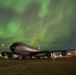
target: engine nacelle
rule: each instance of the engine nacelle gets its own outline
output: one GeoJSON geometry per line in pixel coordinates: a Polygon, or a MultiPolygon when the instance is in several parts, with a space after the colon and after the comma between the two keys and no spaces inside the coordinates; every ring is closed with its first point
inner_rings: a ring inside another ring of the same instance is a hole
{"type": "Polygon", "coordinates": [[[64,58],[67,54],[67,51],[62,51],[61,53],[64,58]]]}
{"type": "Polygon", "coordinates": [[[49,59],[51,56],[51,52],[47,52],[46,55],[49,59]]]}

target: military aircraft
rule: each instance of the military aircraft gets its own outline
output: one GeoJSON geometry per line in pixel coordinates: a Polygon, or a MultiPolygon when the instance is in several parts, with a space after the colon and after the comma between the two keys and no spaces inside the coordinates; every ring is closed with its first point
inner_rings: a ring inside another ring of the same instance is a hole
{"type": "Polygon", "coordinates": [[[30,56],[31,59],[32,56],[36,56],[39,57],[38,53],[39,54],[42,53],[46,53],[46,54],[50,52],[46,50],[47,51],[40,51],[40,43],[38,43],[38,48],[35,48],[24,43],[20,42],[17,42],[13,43],[10,47],[11,51],[16,54],[19,55],[23,56],[27,57],[25,56],[30,56]]]}
{"type": "MultiPolygon", "coordinates": [[[[47,57],[51,56],[51,53],[56,52],[61,52],[64,57],[67,53],[67,50],[51,50],[53,51],[45,50],[46,51],[42,50],[41,52],[40,47],[40,43],[38,44],[38,48],[35,48],[24,43],[20,42],[16,42],[14,43],[10,46],[11,51],[16,54],[19,55],[24,56],[25,57],[30,56],[30,58],[33,56],[37,56],[35,57],[39,58],[39,54],[44,53],[45,53],[47,57]]],[[[69,51],[70,51],[70,50],[69,49],[69,51]]]]}

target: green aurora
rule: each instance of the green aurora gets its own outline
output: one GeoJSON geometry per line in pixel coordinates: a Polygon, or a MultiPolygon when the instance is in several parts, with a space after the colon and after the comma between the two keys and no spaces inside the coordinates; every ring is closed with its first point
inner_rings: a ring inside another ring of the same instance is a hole
{"type": "Polygon", "coordinates": [[[1,49],[1,44],[4,44],[4,50],[9,50],[9,46],[13,43],[18,41],[23,42],[27,44],[32,46],[37,47],[38,41],[39,39],[41,43],[41,49],[43,50],[50,49],[48,50],[57,49],[72,49],[76,48],[76,0],[0,0],[0,51],[1,49]]]}

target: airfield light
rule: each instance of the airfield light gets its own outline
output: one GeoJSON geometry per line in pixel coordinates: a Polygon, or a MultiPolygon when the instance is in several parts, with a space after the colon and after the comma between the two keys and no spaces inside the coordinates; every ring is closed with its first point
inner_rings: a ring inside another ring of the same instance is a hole
{"type": "Polygon", "coordinates": [[[4,44],[1,44],[2,49],[3,51],[4,44]]]}

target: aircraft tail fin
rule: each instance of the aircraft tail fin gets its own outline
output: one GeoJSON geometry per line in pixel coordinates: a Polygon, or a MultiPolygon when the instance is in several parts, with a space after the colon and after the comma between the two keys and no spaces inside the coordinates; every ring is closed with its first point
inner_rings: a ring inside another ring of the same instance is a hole
{"type": "Polygon", "coordinates": [[[40,50],[40,41],[38,41],[38,50],[40,50]]]}

